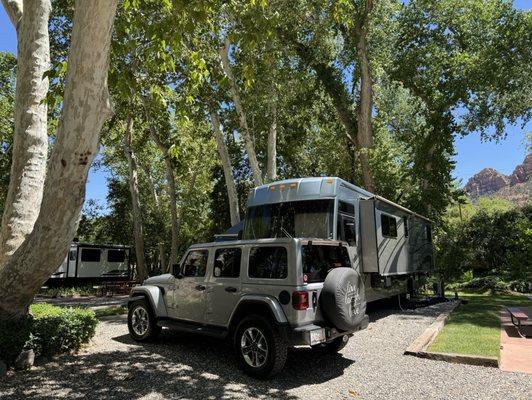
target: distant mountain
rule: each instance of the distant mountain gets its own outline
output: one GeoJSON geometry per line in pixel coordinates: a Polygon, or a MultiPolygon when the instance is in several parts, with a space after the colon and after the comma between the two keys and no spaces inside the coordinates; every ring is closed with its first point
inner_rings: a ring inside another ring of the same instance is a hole
{"type": "Polygon", "coordinates": [[[485,168],[469,179],[464,188],[468,195],[473,199],[484,196],[492,196],[504,198],[518,205],[521,205],[531,200],[532,192],[532,154],[528,154],[522,163],[516,167],[511,175],[507,176],[492,168],[485,168]]]}

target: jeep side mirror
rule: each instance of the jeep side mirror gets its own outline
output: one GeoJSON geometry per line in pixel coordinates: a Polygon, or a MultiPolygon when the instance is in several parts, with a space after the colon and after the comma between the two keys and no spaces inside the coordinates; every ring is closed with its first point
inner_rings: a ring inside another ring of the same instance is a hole
{"type": "Polygon", "coordinates": [[[181,279],[182,277],[182,275],[180,269],[180,265],[178,264],[173,264],[172,267],[172,276],[173,274],[176,278],[181,279]]]}

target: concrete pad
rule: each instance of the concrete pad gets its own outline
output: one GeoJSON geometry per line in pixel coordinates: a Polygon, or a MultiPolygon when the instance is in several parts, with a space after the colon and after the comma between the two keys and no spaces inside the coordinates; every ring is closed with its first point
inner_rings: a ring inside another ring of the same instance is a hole
{"type": "MultiPolygon", "coordinates": [[[[500,361],[499,366],[501,370],[515,372],[523,372],[532,374],[532,338],[524,338],[520,336],[517,330],[512,323],[509,313],[504,309],[501,313],[501,325],[500,348],[500,361]]],[[[532,312],[532,307],[522,309],[529,314],[532,312]]]]}

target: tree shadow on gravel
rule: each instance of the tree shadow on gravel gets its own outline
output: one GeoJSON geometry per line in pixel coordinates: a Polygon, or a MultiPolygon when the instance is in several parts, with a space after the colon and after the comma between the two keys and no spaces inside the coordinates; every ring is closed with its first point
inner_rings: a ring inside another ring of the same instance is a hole
{"type": "Polygon", "coordinates": [[[285,369],[278,375],[270,380],[262,381],[248,377],[239,370],[229,342],[163,330],[158,340],[152,343],[138,344],[125,335],[111,338],[109,348],[113,340],[130,346],[125,349],[90,354],[64,355],[27,373],[19,373],[0,384],[0,393],[5,393],[11,398],[45,399],[59,397],[97,399],[104,398],[123,399],[144,398],[148,399],[167,398],[181,398],[224,399],[241,398],[294,399],[287,390],[309,384],[317,384],[340,376],[346,368],[354,362],[340,354],[318,356],[310,349],[297,348],[290,351],[285,369]]]}

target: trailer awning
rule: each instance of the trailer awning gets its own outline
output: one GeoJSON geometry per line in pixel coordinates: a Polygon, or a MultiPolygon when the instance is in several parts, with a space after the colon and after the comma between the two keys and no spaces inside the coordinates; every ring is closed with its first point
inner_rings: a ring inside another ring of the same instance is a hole
{"type": "Polygon", "coordinates": [[[373,198],[374,199],[390,205],[403,211],[408,213],[425,220],[430,223],[434,223],[430,219],[424,216],[417,213],[389,200],[378,195],[374,195],[373,198]]]}

